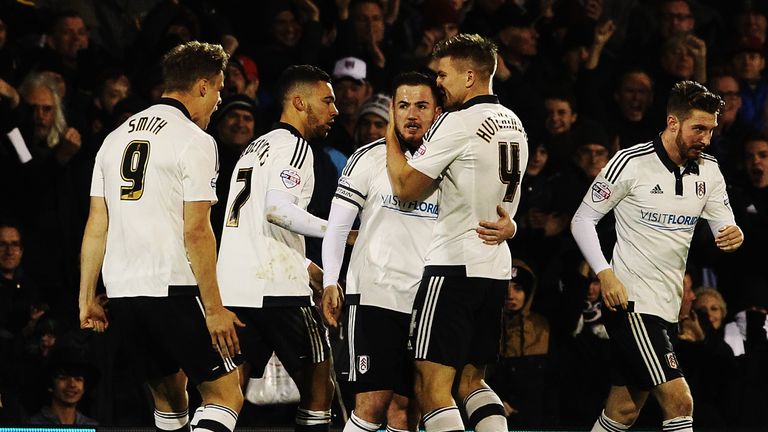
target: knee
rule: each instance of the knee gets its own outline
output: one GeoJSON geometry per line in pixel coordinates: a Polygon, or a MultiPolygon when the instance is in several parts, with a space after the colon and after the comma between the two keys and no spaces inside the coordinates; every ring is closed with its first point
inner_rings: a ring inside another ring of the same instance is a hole
{"type": "Polygon", "coordinates": [[[635,422],[639,415],[639,410],[635,404],[631,402],[628,403],[624,403],[614,406],[612,412],[605,412],[610,419],[627,426],[631,426],[635,422]]]}
{"type": "Polygon", "coordinates": [[[684,416],[692,416],[693,410],[693,400],[691,394],[686,392],[674,401],[670,409],[671,413],[669,413],[675,417],[684,416]]]}

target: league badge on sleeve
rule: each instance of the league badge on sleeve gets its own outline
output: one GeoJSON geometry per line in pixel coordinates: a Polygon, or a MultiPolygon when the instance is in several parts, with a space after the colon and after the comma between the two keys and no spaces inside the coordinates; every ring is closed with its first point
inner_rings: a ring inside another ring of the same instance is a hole
{"type": "Polygon", "coordinates": [[[699,199],[701,199],[705,196],[706,192],[706,183],[703,181],[696,181],[695,186],[696,194],[699,199]]]}
{"type": "Polygon", "coordinates": [[[611,192],[610,188],[608,184],[604,182],[595,182],[592,186],[591,193],[592,201],[596,203],[601,202],[607,200],[611,196],[611,192]]]}
{"type": "Polygon", "coordinates": [[[301,184],[301,178],[298,172],[290,169],[285,169],[280,173],[280,177],[282,181],[286,188],[290,189],[295,187],[301,184]]]}

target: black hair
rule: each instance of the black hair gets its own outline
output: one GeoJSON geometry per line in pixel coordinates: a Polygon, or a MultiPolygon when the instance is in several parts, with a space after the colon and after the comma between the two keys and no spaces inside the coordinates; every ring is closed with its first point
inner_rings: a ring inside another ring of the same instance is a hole
{"type": "Polygon", "coordinates": [[[331,81],[330,77],[326,72],[319,68],[311,65],[292,65],[285,69],[280,76],[277,83],[277,90],[276,95],[281,107],[285,104],[287,96],[296,86],[306,84],[312,84],[320,81],[327,82],[331,81]]]}
{"type": "Polygon", "coordinates": [[[681,121],[687,119],[693,110],[699,110],[716,115],[722,110],[725,104],[721,97],[711,92],[703,85],[693,81],[680,81],[672,88],[667,105],[667,114],[675,115],[681,121]]]}
{"type": "Polygon", "coordinates": [[[409,71],[398,74],[393,80],[391,88],[391,94],[394,101],[396,92],[398,88],[405,85],[414,86],[422,85],[427,86],[431,90],[436,106],[442,107],[442,94],[437,86],[435,78],[421,72],[415,71],[409,71]]]}

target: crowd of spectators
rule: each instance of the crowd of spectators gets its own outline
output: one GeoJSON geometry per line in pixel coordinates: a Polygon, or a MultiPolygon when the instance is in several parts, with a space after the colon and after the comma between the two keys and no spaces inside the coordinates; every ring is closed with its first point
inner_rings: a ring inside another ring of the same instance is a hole
{"type": "MultiPolygon", "coordinates": [[[[251,2],[246,13],[241,3],[198,0],[95,0],[39,1],[0,0],[0,183],[4,188],[0,219],[0,423],[50,422],[113,425],[152,425],[147,390],[134,384],[130,353],[115,352],[109,333],[96,335],[78,331],[77,308],[79,246],[87,217],[91,171],[101,141],[116,125],[160,98],[161,88],[158,58],[178,42],[201,40],[220,43],[231,56],[220,106],[207,131],[217,139],[220,154],[219,201],[212,214],[214,231],[220,234],[230,175],[241,150],[278,120],[275,87],[278,75],[287,65],[307,63],[319,66],[333,76],[339,116],[326,140],[310,143],[315,156],[316,187],[309,211],[326,218],[340,171],[355,148],[385,134],[390,79],[403,70],[430,71],[429,55],[435,43],[459,32],[479,33],[494,39],[501,50],[492,90],[520,117],[529,136],[530,153],[517,220],[520,232],[509,243],[521,275],[510,284],[501,357],[489,380],[504,401],[510,426],[588,428],[600,410],[609,385],[610,356],[601,319],[599,283],[583,260],[567,226],[593,178],[617,150],[652,140],[664,127],[666,98],[675,81],[695,79],[723,97],[726,105],[707,152],[716,156],[728,184],[730,203],[746,238],[740,250],[729,255],[718,251],[707,226],[697,228],[690,254],[681,314],[679,358],[694,395],[696,425],[706,428],[767,428],[768,420],[762,411],[768,404],[768,277],[763,267],[768,235],[768,48],[768,3],[762,1],[672,0],[270,0],[251,2]]],[[[282,421],[279,411],[246,410],[240,423],[249,426],[282,421]]],[[[605,254],[610,257],[615,235],[610,214],[597,226],[605,254]]],[[[656,425],[659,412],[648,407],[637,424],[656,425]]],[[[320,240],[308,240],[308,257],[320,263],[320,240]]]]}

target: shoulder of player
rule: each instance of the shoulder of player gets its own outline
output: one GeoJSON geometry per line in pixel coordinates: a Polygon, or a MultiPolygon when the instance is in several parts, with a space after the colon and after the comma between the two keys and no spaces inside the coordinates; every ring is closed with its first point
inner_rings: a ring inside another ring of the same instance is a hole
{"type": "Polygon", "coordinates": [[[443,112],[435,119],[432,125],[425,134],[424,141],[427,142],[433,139],[439,131],[439,135],[445,135],[460,132],[466,132],[465,122],[462,113],[467,111],[457,111],[455,112],[443,112]]]}
{"type": "Polygon", "coordinates": [[[375,158],[386,157],[386,142],[385,138],[381,138],[359,148],[350,156],[342,173],[343,176],[349,176],[358,166],[361,167],[369,165],[375,158]]]}
{"type": "Polygon", "coordinates": [[[628,167],[631,167],[637,163],[648,158],[650,156],[655,156],[654,141],[649,142],[638,144],[628,148],[618,151],[611,159],[605,167],[605,177],[609,182],[614,183],[628,167]]]}

